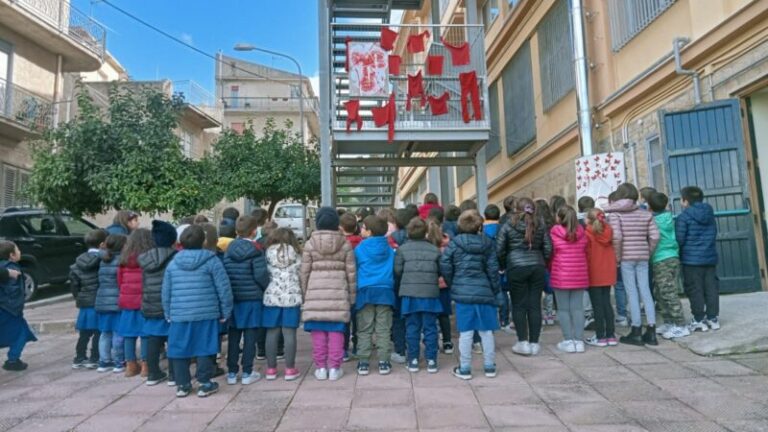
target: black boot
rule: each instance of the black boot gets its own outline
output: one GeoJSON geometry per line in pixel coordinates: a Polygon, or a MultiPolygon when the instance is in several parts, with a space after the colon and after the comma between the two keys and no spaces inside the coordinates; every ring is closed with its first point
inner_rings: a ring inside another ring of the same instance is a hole
{"type": "Polygon", "coordinates": [[[636,327],[632,326],[630,334],[620,337],[620,343],[625,344],[640,346],[644,345],[642,334],[642,327],[636,327]]]}
{"type": "Polygon", "coordinates": [[[655,325],[646,325],[646,331],[642,338],[643,342],[648,345],[657,346],[658,344],[655,325]]]}

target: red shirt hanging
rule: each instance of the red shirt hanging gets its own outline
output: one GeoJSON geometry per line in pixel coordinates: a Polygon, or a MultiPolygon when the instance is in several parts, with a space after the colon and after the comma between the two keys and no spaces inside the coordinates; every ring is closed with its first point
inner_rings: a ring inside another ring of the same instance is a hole
{"type": "Polygon", "coordinates": [[[448,114],[448,102],[450,99],[450,94],[446,90],[441,96],[437,97],[431,95],[427,98],[431,109],[432,115],[436,116],[448,114]]]}
{"type": "Polygon", "coordinates": [[[410,53],[419,53],[425,50],[424,38],[430,36],[430,31],[425,31],[416,35],[409,36],[407,42],[407,51],[410,53]]]}
{"type": "Polygon", "coordinates": [[[381,30],[380,42],[380,46],[386,51],[390,51],[394,48],[394,44],[397,38],[398,33],[392,30],[387,27],[382,27],[381,30]]]}
{"type": "Polygon", "coordinates": [[[388,60],[389,69],[389,73],[392,75],[400,75],[400,67],[402,60],[401,56],[395,55],[389,55],[388,60]]]}
{"type": "Polygon", "coordinates": [[[456,46],[454,45],[450,45],[445,39],[441,37],[441,40],[444,45],[449,51],[451,55],[452,61],[452,66],[461,66],[470,64],[470,51],[468,42],[464,42],[461,44],[456,46]]]}
{"type": "Polygon", "coordinates": [[[441,55],[433,55],[435,56],[430,55],[427,59],[427,72],[429,75],[438,76],[442,75],[443,71],[444,57],[441,55]]]}
{"type": "Polygon", "coordinates": [[[357,130],[360,131],[363,123],[362,119],[359,114],[360,100],[351,100],[347,102],[346,101],[345,106],[347,111],[346,130],[348,132],[350,132],[350,126],[354,121],[357,125],[357,130]]]}
{"type": "Polygon", "coordinates": [[[421,101],[420,105],[422,108],[425,106],[426,98],[426,94],[424,90],[423,82],[422,71],[420,71],[415,75],[408,75],[408,88],[406,108],[407,112],[411,110],[411,99],[416,97],[420,97],[421,101]]]}
{"type": "Polygon", "coordinates": [[[396,109],[394,93],[391,92],[388,103],[381,107],[375,107],[371,109],[375,127],[381,127],[388,124],[388,142],[392,142],[394,137],[394,125],[396,117],[396,109]]]}

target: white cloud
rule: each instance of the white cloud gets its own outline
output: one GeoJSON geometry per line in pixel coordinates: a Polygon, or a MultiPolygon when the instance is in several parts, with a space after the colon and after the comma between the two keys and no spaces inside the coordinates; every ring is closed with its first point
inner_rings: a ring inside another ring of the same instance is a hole
{"type": "Polygon", "coordinates": [[[180,34],[180,39],[187,44],[192,45],[194,45],[194,43],[192,35],[188,33],[184,33],[184,32],[180,34]]]}

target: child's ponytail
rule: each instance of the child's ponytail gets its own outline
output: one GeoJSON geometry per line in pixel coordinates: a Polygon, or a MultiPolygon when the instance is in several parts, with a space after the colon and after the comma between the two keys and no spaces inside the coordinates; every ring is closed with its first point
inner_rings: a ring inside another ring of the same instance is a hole
{"type": "Polygon", "coordinates": [[[576,235],[579,224],[576,212],[570,205],[561,206],[557,212],[557,217],[558,223],[566,229],[567,233],[566,237],[567,241],[572,242],[576,241],[576,235]]]}
{"type": "Polygon", "coordinates": [[[587,213],[587,218],[591,226],[593,231],[598,234],[604,233],[605,226],[607,222],[603,211],[597,208],[593,208],[587,213]]]}
{"type": "Polygon", "coordinates": [[[427,240],[434,245],[439,248],[442,246],[443,240],[443,233],[440,225],[437,219],[433,217],[429,217],[427,220],[427,240]]]}
{"type": "Polygon", "coordinates": [[[521,219],[526,223],[525,242],[529,244],[529,249],[532,248],[534,238],[536,230],[538,227],[539,222],[535,214],[536,210],[536,206],[532,200],[528,198],[521,198],[517,200],[516,205],[515,224],[521,219]]]}

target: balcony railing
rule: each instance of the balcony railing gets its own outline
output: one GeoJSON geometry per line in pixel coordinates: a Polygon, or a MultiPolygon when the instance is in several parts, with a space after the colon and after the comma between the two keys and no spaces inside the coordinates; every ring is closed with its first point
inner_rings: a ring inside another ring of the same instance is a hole
{"type": "Polygon", "coordinates": [[[221,102],[216,100],[216,96],[194,81],[191,80],[173,81],[173,92],[184,97],[185,102],[198,108],[219,122],[223,122],[223,106],[221,102]]]}
{"type": "Polygon", "coordinates": [[[51,126],[53,118],[53,105],[51,101],[43,97],[37,95],[21,87],[0,79],[0,117],[7,119],[20,124],[27,128],[34,130],[41,130],[51,126]]]}
{"type": "MultiPolygon", "coordinates": [[[[300,102],[300,98],[296,97],[223,97],[222,100],[225,110],[242,111],[278,111],[294,111],[299,112],[300,102]]],[[[319,109],[318,99],[313,97],[305,97],[303,102],[305,113],[310,111],[317,114],[319,109]]]]}
{"type": "Polygon", "coordinates": [[[74,41],[95,54],[100,58],[104,56],[106,39],[106,31],[104,27],[76,8],[72,6],[66,0],[15,0],[14,3],[22,7],[59,31],[67,35],[74,41]]]}

